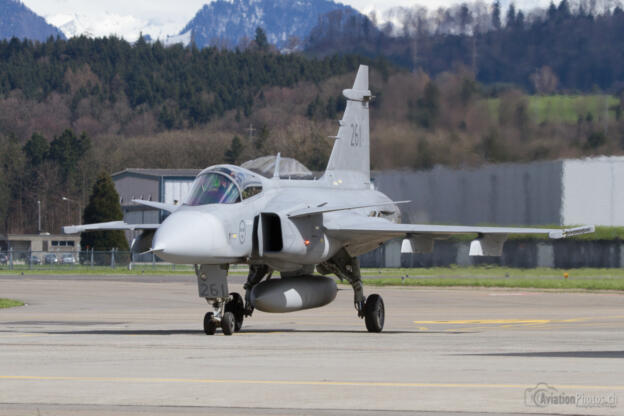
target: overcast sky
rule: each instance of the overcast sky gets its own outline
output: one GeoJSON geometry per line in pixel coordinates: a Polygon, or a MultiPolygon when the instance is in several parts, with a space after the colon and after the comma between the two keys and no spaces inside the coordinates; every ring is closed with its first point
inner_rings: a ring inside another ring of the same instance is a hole
{"type": "MultiPolygon", "coordinates": [[[[141,30],[155,38],[179,33],[184,26],[208,0],[106,0],[102,1],[68,0],[22,0],[24,4],[40,15],[46,18],[48,22],[59,27],[69,34],[82,33],[98,36],[113,34],[122,36],[131,41],[136,37],[141,30]],[[67,26],[62,26],[73,21],[67,26]]],[[[457,0],[429,0],[425,1],[403,0],[341,0],[342,3],[348,4],[362,12],[367,13],[374,9],[381,12],[391,7],[421,5],[434,9],[441,6],[447,6],[461,2],[457,0]]],[[[518,0],[516,4],[539,2],[548,2],[548,0],[518,0]]]]}

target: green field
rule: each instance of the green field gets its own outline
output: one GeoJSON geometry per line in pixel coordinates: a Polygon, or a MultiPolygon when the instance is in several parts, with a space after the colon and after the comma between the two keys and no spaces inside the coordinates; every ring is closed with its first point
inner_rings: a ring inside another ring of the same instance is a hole
{"type": "MultiPolygon", "coordinates": [[[[135,264],[130,271],[127,266],[119,266],[115,267],[105,266],[65,265],[39,265],[30,267],[27,265],[15,265],[12,271],[7,265],[0,266],[0,275],[96,275],[183,275],[185,274],[194,275],[194,267],[191,265],[177,265],[156,263],[155,265],[149,264],[135,264]]],[[[230,274],[241,275],[247,275],[248,269],[247,265],[234,265],[230,267],[230,274]]]]}
{"type": "Polygon", "coordinates": [[[192,266],[180,265],[174,267],[170,265],[142,266],[135,267],[130,271],[127,266],[114,267],[106,266],[61,266],[33,266],[32,268],[22,265],[15,265],[12,271],[6,266],[0,267],[0,275],[14,275],[18,274],[27,275],[79,275],[83,274],[88,275],[129,275],[156,274],[160,275],[193,274],[194,270],[192,266]]]}
{"type": "Polygon", "coordinates": [[[24,303],[19,301],[8,299],[0,298],[0,309],[7,308],[9,308],[18,306],[22,306],[25,304],[24,303]]]}
{"type": "MultiPolygon", "coordinates": [[[[595,228],[595,232],[566,238],[568,240],[597,241],[603,241],[624,240],[624,227],[596,226],[595,228]]],[[[552,241],[547,234],[512,234],[508,236],[508,240],[537,240],[552,241]]],[[[471,241],[478,235],[474,234],[465,234],[451,237],[452,240],[459,241],[471,241]]],[[[572,225],[564,227],[557,225],[538,225],[536,226],[530,226],[530,228],[551,228],[555,229],[568,228],[573,228],[578,225],[572,225]]],[[[478,224],[482,226],[498,226],[494,224],[478,224]]],[[[524,225],[519,225],[519,227],[527,227],[524,225]]]]}
{"type": "Polygon", "coordinates": [[[365,279],[364,284],[372,286],[410,286],[433,287],[473,287],[496,288],[521,288],[571,290],[595,290],[624,291],[624,278],[619,277],[617,278],[573,278],[563,279],[543,278],[539,279],[535,278],[409,278],[405,279],[397,278],[365,279]]]}
{"type": "Polygon", "coordinates": [[[485,267],[462,267],[411,269],[366,269],[363,274],[369,278],[364,279],[365,285],[378,286],[412,286],[435,287],[486,287],[515,288],[597,290],[624,291],[624,269],[607,269],[587,268],[567,270],[543,268],[529,269],[520,269],[501,267],[485,267]]]}
{"type": "MultiPolygon", "coordinates": [[[[465,267],[454,266],[450,267],[395,269],[364,268],[362,272],[364,284],[374,286],[418,286],[441,287],[491,287],[514,288],[557,289],[598,290],[624,291],[624,269],[616,268],[605,269],[593,268],[584,268],[567,270],[546,268],[524,269],[495,266],[485,266],[465,267]]],[[[75,266],[66,268],[23,270],[0,270],[0,274],[50,275],[49,276],[70,274],[83,275],[185,275],[193,276],[194,272],[192,266],[176,266],[175,270],[171,265],[158,265],[156,266],[136,267],[131,272],[126,268],[95,267],[75,266]]],[[[245,276],[249,270],[245,265],[230,268],[230,275],[245,276]]]]}
{"type": "Polygon", "coordinates": [[[568,273],[569,279],[578,278],[620,278],[624,279],[624,269],[618,268],[583,268],[566,270],[549,268],[538,268],[526,269],[496,266],[474,266],[470,267],[456,266],[449,267],[413,268],[362,269],[362,276],[369,278],[399,278],[403,277],[412,278],[503,278],[563,278],[564,273],[568,273]]]}
{"type": "MultiPolygon", "coordinates": [[[[615,120],[616,114],[614,107],[621,103],[617,97],[609,95],[554,95],[550,96],[529,96],[529,113],[535,123],[551,122],[556,123],[577,123],[579,117],[585,119],[587,114],[591,114],[592,118],[596,121],[604,119],[605,115],[611,120],[615,120]]],[[[498,118],[500,103],[500,98],[487,99],[487,105],[490,115],[494,118],[498,118]]]]}

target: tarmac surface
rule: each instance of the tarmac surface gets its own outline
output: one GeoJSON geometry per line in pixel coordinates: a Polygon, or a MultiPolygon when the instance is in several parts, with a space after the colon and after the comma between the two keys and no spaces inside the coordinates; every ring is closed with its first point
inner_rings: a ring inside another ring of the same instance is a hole
{"type": "MultiPolygon", "coordinates": [[[[470,289],[386,288],[366,287],[366,293],[381,293],[386,304],[386,326],[382,334],[369,334],[353,309],[351,288],[342,286],[335,301],[324,308],[287,314],[254,313],[240,332],[230,337],[203,335],[202,320],[208,305],[198,297],[194,276],[18,276],[0,276],[0,297],[25,301],[27,306],[0,310],[0,415],[370,415],[519,413],[526,414],[624,414],[624,295],[608,293],[570,293],[518,290],[470,289]]],[[[229,290],[243,291],[237,282],[229,290]]]]}

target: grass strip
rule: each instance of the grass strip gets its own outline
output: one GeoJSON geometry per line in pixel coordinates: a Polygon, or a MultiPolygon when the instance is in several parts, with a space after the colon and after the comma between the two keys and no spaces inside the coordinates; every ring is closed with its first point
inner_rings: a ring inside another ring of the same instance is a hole
{"type": "Polygon", "coordinates": [[[514,278],[518,277],[527,278],[531,277],[536,278],[542,278],[546,277],[555,278],[562,278],[566,272],[570,278],[624,278],[624,269],[618,268],[587,268],[569,269],[537,268],[524,269],[500,266],[452,266],[450,267],[414,268],[376,268],[362,269],[362,273],[363,277],[377,277],[384,278],[395,277],[399,278],[404,276],[409,278],[432,277],[450,278],[455,277],[468,278],[466,277],[481,278],[514,278]]]}
{"type": "Polygon", "coordinates": [[[24,305],[24,303],[20,301],[10,299],[0,298],[0,309],[7,308],[15,307],[24,305]]]}
{"type": "MultiPolygon", "coordinates": [[[[174,268],[170,265],[158,266],[134,267],[132,271],[125,267],[117,267],[113,268],[106,266],[96,266],[92,267],[84,266],[52,267],[48,268],[44,267],[34,267],[30,269],[27,267],[14,267],[13,271],[5,267],[0,268],[0,275],[102,275],[126,275],[130,276],[143,275],[195,275],[194,268],[191,266],[179,265],[174,268]]],[[[246,267],[241,269],[233,268],[230,269],[230,275],[247,275],[248,269],[246,267]]]]}
{"type": "Polygon", "coordinates": [[[557,289],[562,290],[571,289],[617,291],[624,291],[624,278],[587,278],[561,279],[545,278],[540,279],[534,278],[408,278],[404,279],[398,278],[382,278],[378,279],[365,279],[363,284],[373,286],[411,286],[444,287],[460,287],[513,288],[557,289]]]}

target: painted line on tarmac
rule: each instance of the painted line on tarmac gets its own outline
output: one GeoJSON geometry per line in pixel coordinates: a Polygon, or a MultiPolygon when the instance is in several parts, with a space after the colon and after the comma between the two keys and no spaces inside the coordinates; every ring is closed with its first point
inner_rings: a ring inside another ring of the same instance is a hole
{"type": "Polygon", "coordinates": [[[548,323],[553,321],[545,319],[481,319],[479,320],[450,320],[428,321],[413,321],[414,324],[543,324],[548,323]]]}
{"type": "Polygon", "coordinates": [[[624,315],[620,315],[616,316],[607,316],[585,317],[562,319],[484,319],[462,320],[438,320],[416,321],[412,322],[417,325],[428,324],[457,324],[461,325],[470,324],[488,324],[497,325],[520,324],[537,324],[560,323],[565,323],[586,322],[600,320],[624,319],[624,315]]]}
{"type": "MultiPolygon", "coordinates": [[[[31,337],[40,336],[40,334],[36,334],[30,333],[11,333],[9,334],[0,334],[0,338],[14,338],[31,337]]],[[[42,335],[48,335],[46,334],[41,334],[42,335]]]]}
{"type": "MultiPolygon", "coordinates": [[[[66,376],[0,376],[0,380],[17,381],[68,381],[91,382],[116,382],[139,383],[171,383],[194,384],[244,384],[267,385],[286,385],[290,386],[297,385],[324,386],[369,387],[397,387],[420,388],[479,388],[506,389],[531,388],[535,385],[524,384],[462,383],[419,383],[397,382],[368,382],[346,381],[313,381],[291,380],[243,380],[209,379],[163,378],[123,377],[88,377],[66,376]]],[[[559,389],[582,390],[624,390],[624,385],[555,385],[559,389]]]]}
{"type": "Polygon", "coordinates": [[[413,321],[414,324],[419,325],[427,324],[430,325],[486,325],[484,326],[476,326],[445,329],[444,331],[449,332],[464,331],[468,332],[481,331],[495,329],[529,329],[548,328],[550,324],[558,324],[558,327],[565,327],[565,324],[592,325],[600,326],[600,320],[615,320],[624,319],[621,314],[616,316],[607,316],[585,317],[562,319],[484,319],[462,320],[441,320],[413,321]]]}

